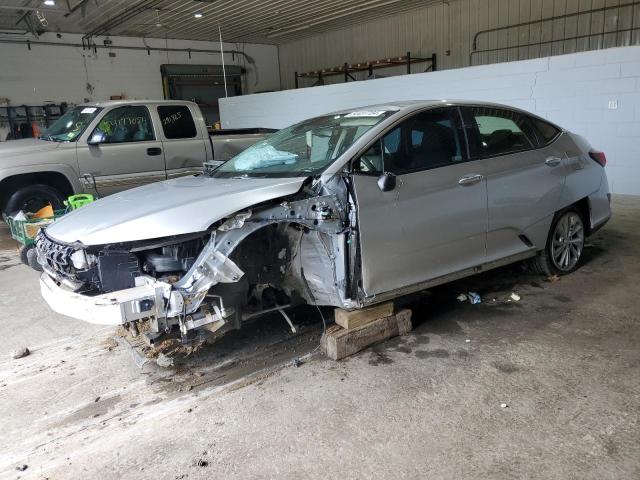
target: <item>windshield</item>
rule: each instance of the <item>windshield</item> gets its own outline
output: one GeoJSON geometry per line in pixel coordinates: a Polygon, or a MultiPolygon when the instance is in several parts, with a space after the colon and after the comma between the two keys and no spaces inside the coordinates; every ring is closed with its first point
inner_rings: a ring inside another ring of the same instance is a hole
{"type": "Polygon", "coordinates": [[[41,139],[60,142],[65,141],[74,141],[81,135],[86,128],[102,109],[97,107],[80,106],[70,109],[49,128],[42,132],[41,139]]]}
{"type": "Polygon", "coordinates": [[[254,145],[231,159],[212,172],[213,177],[247,176],[252,177],[286,177],[305,176],[319,173],[342,155],[356,140],[373,127],[394,113],[394,111],[372,110],[330,115],[310,119],[279,131],[272,136],[254,145]]]}

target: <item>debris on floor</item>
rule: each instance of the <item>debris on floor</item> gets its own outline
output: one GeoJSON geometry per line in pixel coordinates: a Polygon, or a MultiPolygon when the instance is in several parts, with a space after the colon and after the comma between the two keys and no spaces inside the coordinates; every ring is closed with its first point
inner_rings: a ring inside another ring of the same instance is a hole
{"type": "Polygon", "coordinates": [[[173,358],[168,356],[163,353],[161,353],[157,356],[156,361],[157,365],[163,368],[169,368],[173,366],[174,362],[173,358]]]}
{"type": "Polygon", "coordinates": [[[482,301],[480,294],[476,292],[468,292],[468,294],[469,302],[474,305],[476,304],[480,304],[482,301]]]}
{"type": "Polygon", "coordinates": [[[560,277],[557,275],[553,275],[549,277],[547,277],[547,281],[551,283],[552,283],[556,282],[560,280],[560,277]]]}
{"type": "Polygon", "coordinates": [[[20,465],[16,466],[16,470],[20,471],[24,471],[27,470],[28,466],[29,465],[24,464],[22,465],[20,465]]]}
{"type": "Polygon", "coordinates": [[[514,302],[520,301],[521,297],[517,293],[513,292],[512,292],[509,298],[510,298],[511,301],[516,301],[514,302]]]}
{"type": "Polygon", "coordinates": [[[468,298],[466,294],[462,293],[460,293],[456,298],[458,302],[462,303],[468,300],[468,298]]]}
{"type": "Polygon", "coordinates": [[[503,408],[503,409],[508,407],[509,406],[505,403],[503,403],[499,406],[502,408],[503,408]]]}
{"type": "Polygon", "coordinates": [[[26,347],[22,347],[12,351],[11,355],[13,359],[19,359],[27,356],[31,353],[29,349],[26,347]]]}
{"type": "Polygon", "coordinates": [[[104,346],[107,351],[111,351],[117,347],[118,345],[117,341],[112,337],[108,337],[104,342],[104,346]]]}

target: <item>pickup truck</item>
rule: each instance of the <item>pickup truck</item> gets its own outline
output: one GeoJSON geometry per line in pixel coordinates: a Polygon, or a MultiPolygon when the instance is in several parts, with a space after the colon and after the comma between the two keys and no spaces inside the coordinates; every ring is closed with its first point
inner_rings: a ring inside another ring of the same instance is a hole
{"type": "Polygon", "coordinates": [[[21,210],[33,212],[50,203],[54,209],[63,208],[63,202],[70,194],[89,193],[102,197],[130,188],[162,180],[199,173],[203,166],[225,161],[266,136],[265,131],[257,130],[212,131],[210,135],[199,107],[193,102],[168,100],[148,101],[121,100],[82,104],[69,110],[38,138],[0,142],[0,212],[9,215],[21,210]]]}

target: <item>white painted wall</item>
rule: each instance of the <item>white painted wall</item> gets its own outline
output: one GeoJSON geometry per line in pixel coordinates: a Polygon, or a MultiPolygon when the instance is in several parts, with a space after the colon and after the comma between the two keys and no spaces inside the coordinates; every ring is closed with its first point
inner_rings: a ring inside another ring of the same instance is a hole
{"type": "MultiPolygon", "coordinates": [[[[108,100],[111,95],[126,94],[129,99],[154,99],[163,98],[160,64],[170,64],[221,65],[220,53],[192,53],[190,60],[186,52],[168,52],[153,51],[148,56],[146,51],[113,49],[117,57],[109,58],[107,49],[98,49],[97,53],[74,47],[33,45],[30,51],[25,45],[5,44],[0,43],[0,98],[9,98],[11,105],[29,104],[36,105],[47,101],[77,103],[85,100],[108,100]],[[86,88],[87,82],[96,87],[92,94],[86,88]]],[[[280,87],[277,47],[270,45],[244,44],[244,51],[255,60],[255,65],[251,65],[238,55],[225,54],[225,63],[245,66],[247,72],[242,91],[249,92],[276,90],[280,87]]],[[[204,42],[156,39],[146,39],[147,46],[163,48],[219,49],[219,42],[204,42]]],[[[81,35],[63,34],[61,39],[50,33],[39,37],[43,41],[81,43],[81,35]]],[[[144,46],[142,38],[111,37],[114,45],[144,46]]],[[[237,49],[237,44],[225,44],[225,49],[237,49]]]]}
{"type": "MultiPolygon", "coordinates": [[[[626,0],[446,0],[421,6],[409,11],[326,32],[280,45],[280,69],[283,88],[294,88],[294,71],[302,72],[341,66],[344,62],[355,63],[401,55],[410,50],[413,57],[426,57],[436,52],[439,70],[544,57],[619,46],[640,45],[640,5],[626,0]],[[472,64],[469,57],[475,34],[481,30],[512,26],[496,32],[479,35],[477,50],[511,47],[503,50],[475,55],[472,64]],[[564,19],[538,21],[563,15],[578,14],[564,19]],[[563,40],[592,34],[586,38],[563,40]],[[520,24],[532,21],[536,22],[529,26],[520,24]],[[614,7],[604,11],[598,9],[614,7]]],[[[405,73],[405,67],[378,70],[383,77],[405,73]]],[[[342,74],[325,78],[325,84],[343,82],[342,74]]],[[[301,86],[312,86],[315,79],[300,79],[301,86]]],[[[423,71],[426,65],[413,65],[414,72],[423,71]]],[[[357,79],[366,79],[367,73],[355,73],[357,79]]]]}
{"type": "Polygon", "coordinates": [[[281,128],[303,119],[341,109],[393,101],[419,99],[467,99],[499,102],[531,111],[589,139],[593,146],[605,151],[609,162],[607,168],[611,188],[615,193],[640,195],[640,47],[635,46],[594,51],[530,60],[411,75],[254,95],[221,100],[221,115],[224,128],[261,127],[281,128]],[[608,109],[610,101],[617,102],[617,109],[608,109]]]}

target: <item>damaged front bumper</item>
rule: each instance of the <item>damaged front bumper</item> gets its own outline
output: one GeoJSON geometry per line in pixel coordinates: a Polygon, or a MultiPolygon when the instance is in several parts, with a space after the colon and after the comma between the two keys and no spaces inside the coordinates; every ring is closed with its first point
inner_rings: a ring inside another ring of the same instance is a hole
{"type": "Polygon", "coordinates": [[[94,324],[109,325],[120,325],[154,316],[164,316],[164,293],[170,286],[164,282],[146,281],[135,287],[101,295],[89,296],[73,292],[57,284],[47,273],[42,273],[40,280],[41,294],[49,306],[58,313],[94,324]]]}

